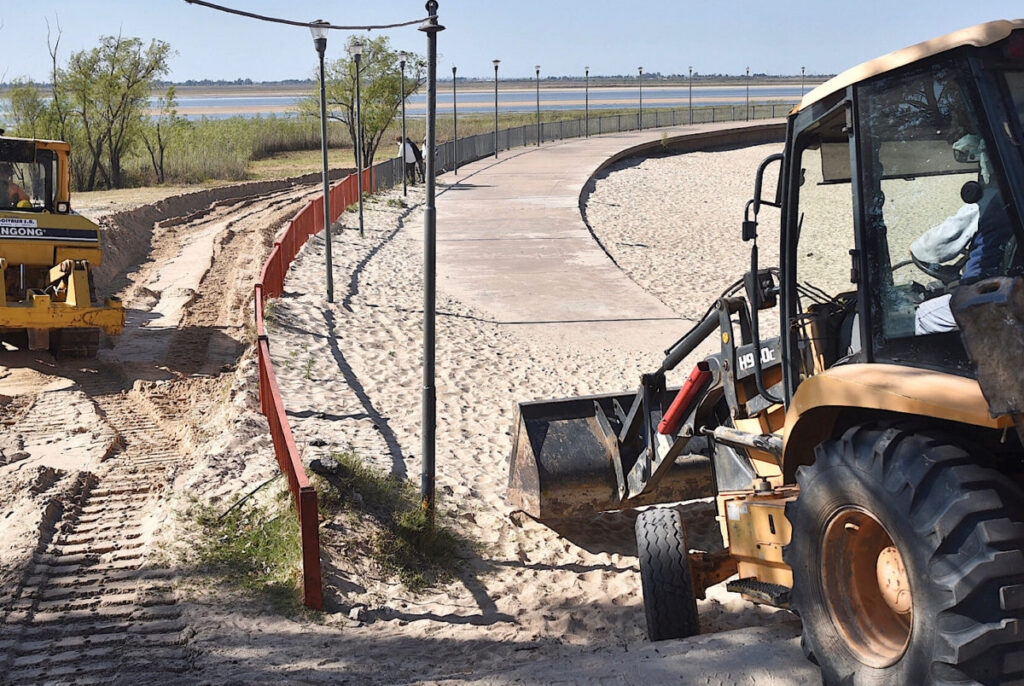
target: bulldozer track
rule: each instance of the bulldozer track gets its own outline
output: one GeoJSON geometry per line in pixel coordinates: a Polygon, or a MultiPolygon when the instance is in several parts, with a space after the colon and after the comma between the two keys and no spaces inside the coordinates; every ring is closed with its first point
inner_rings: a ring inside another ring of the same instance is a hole
{"type": "MultiPolygon", "coordinates": [[[[187,304],[172,343],[162,358],[177,374],[167,385],[134,386],[134,377],[118,364],[58,362],[56,371],[75,382],[115,434],[98,473],[80,471],[71,489],[47,501],[37,545],[16,586],[0,602],[0,684],[21,685],[47,683],[187,683],[193,660],[187,642],[190,632],[175,593],[175,572],[157,560],[150,544],[162,500],[169,496],[172,478],[181,468],[190,446],[179,436],[192,411],[179,392],[198,381],[188,378],[198,372],[217,373],[223,360],[235,360],[242,344],[236,341],[252,307],[246,305],[260,252],[267,250],[277,227],[316,190],[299,187],[216,204],[181,221],[173,221],[148,259],[159,260],[173,245],[188,242],[188,233],[224,221],[199,295],[187,304]],[[213,338],[218,330],[237,333],[213,338]]],[[[39,394],[19,419],[17,429],[26,440],[44,441],[67,409],[67,394],[58,391],[39,394]]]]}
{"type": "MultiPolygon", "coordinates": [[[[219,361],[233,358],[243,345],[225,336],[216,336],[219,331],[223,333],[224,325],[241,326],[248,321],[248,312],[242,303],[221,297],[221,289],[241,262],[251,261],[255,236],[234,227],[257,213],[268,213],[273,219],[270,224],[282,223],[308,200],[307,195],[317,192],[312,189],[298,197],[293,190],[273,194],[258,208],[248,210],[228,222],[217,246],[217,256],[203,280],[204,286],[194,299],[171,343],[165,358],[165,365],[183,374],[194,374],[213,371],[219,361]]],[[[234,210],[249,208],[253,203],[247,200],[234,210]]],[[[273,240],[268,231],[267,238],[273,240]]]]}
{"type": "Polygon", "coordinates": [[[110,469],[101,477],[86,477],[42,536],[26,575],[4,610],[0,639],[0,673],[13,685],[57,682],[81,684],[132,681],[132,676],[144,673],[147,679],[157,678],[156,669],[179,682],[191,663],[186,645],[187,628],[176,602],[173,572],[154,563],[149,556],[146,514],[168,484],[169,468],[180,460],[181,455],[153,417],[125,392],[119,379],[109,371],[76,379],[120,437],[110,469]]]}

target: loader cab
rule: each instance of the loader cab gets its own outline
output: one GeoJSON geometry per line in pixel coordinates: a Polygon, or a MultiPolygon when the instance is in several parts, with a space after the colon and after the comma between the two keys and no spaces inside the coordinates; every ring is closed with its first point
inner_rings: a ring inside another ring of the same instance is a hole
{"type": "Polygon", "coordinates": [[[0,211],[35,212],[67,212],[66,166],[69,144],[57,141],[41,141],[0,136],[0,211]]]}
{"type": "Polygon", "coordinates": [[[856,82],[802,106],[790,116],[782,176],[781,321],[785,361],[785,397],[788,404],[801,381],[834,366],[857,362],[877,362],[924,368],[969,377],[974,374],[948,303],[958,287],[986,277],[1024,274],[1019,242],[1024,235],[1018,209],[1024,202],[1022,152],[1024,108],[1024,33],[1016,32],[1009,39],[985,48],[963,47],[856,82]],[[1021,58],[1011,57],[1009,43],[1021,46],[1021,58]]]}

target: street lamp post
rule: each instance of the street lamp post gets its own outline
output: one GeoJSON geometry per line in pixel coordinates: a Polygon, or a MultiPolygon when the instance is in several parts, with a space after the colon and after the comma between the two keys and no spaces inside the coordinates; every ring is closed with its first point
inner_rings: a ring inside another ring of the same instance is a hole
{"type": "Polygon", "coordinates": [[[801,68],[801,98],[803,98],[805,90],[805,68],[803,65],[801,68]]]}
{"type": "Polygon", "coordinates": [[[750,73],[749,65],[746,69],[746,120],[749,121],[750,117],[750,110],[749,93],[750,81],[749,77],[750,73]]]}
{"type": "Polygon", "coordinates": [[[425,5],[429,15],[426,21],[420,28],[427,36],[426,165],[424,223],[424,315],[423,338],[422,429],[421,495],[421,507],[427,518],[430,531],[434,529],[435,513],[436,388],[435,369],[436,269],[436,217],[435,194],[436,157],[434,151],[436,140],[436,89],[437,33],[445,28],[438,23],[437,12],[438,4],[436,0],[428,0],[425,5]]]}
{"type": "Polygon", "coordinates": [[[457,124],[457,107],[456,76],[457,68],[454,64],[452,67],[453,81],[453,162],[454,174],[458,175],[458,147],[457,124]]]}
{"type": "Polygon", "coordinates": [[[688,100],[689,122],[692,126],[693,122],[692,97],[692,81],[693,67],[689,65],[688,91],[689,90],[688,100]]]}
{"type": "Polygon", "coordinates": [[[585,66],[585,137],[589,137],[589,66],[585,66]]]}
{"type": "Polygon", "coordinates": [[[541,129],[540,110],[539,87],[539,83],[540,65],[535,65],[536,83],[536,115],[537,137],[537,146],[540,146],[541,142],[541,129]]]}
{"type": "Polygon", "coordinates": [[[642,117],[642,80],[643,68],[641,65],[638,69],[638,77],[639,97],[638,120],[638,130],[642,130],[643,126],[642,117]]]}
{"type": "Polygon", "coordinates": [[[315,48],[319,57],[320,96],[321,139],[322,161],[323,195],[324,225],[326,253],[325,257],[327,302],[334,303],[332,260],[331,222],[330,209],[327,131],[325,80],[325,67],[324,63],[327,40],[327,22],[317,19],[310,28],[315,48]]]}
{"type": "Polygon", "coordinates": [[[500,60],[498,59],[492,60],[494,71],[494,156],[496,160],[498,156],[498,71],[500,60]]]}
{"type": "Polygon", "coordinates": [[[407,139],[406,124],[405,67],[406,61],[404,52],[400,61],[401,77],[402,118],[402,143],[400,147],[401,167],[401,172],[403,180],[403,196],[407,196],[407,179],[405,153],[405,147],[407,139]]]}
{"type": "Polygon", "coordinates": [[[360,72],[361,58],[365,45],[358,37],[349,44],[349,51],[355,61],[356,101],[356,118],[357,146],[356,159],[358,179],[358,198],[359,232],[361,238],[364,234],[363,193],[363,142],[361,116],[361,100],[360,85],[361,79],[360,72]]]}

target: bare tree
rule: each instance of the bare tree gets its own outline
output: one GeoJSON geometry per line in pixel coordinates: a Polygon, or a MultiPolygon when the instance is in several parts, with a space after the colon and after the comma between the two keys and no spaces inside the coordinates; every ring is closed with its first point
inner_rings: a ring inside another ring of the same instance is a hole
{"type": "Polygon", "coordinates": [[[188,125],[188,121],[177,113],[177,104],[174,85],[170,85],[160,101],[157,116],[148,124],[142,127],[142,140],[150,156],[151,162],[158,182],[162,184],[165,180],[164,162],[165,152],[170,138],[176,130],[188,125]]]}

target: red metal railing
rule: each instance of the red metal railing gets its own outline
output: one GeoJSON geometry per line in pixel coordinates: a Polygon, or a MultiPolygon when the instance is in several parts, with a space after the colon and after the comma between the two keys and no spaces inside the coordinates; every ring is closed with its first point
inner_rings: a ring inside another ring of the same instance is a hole
{"type": "MultiPolygon", "coordinates": [[[[303,207],[291,220],[275,244],[261,270],[259,280],[254,289],[254,296],[259,375],[259,393],[262,412],[267,418],[279,468],[285,475],[294,500],[299,521],[302,552],[304,605],[314,609],[322,609],[322,584],[319,540],[317,495],[306,474],[286,416],[284,404],[270,358],[269,343],[264,324],[263,306],[267,299],[280,296],[288,269],[300,249],[311,236],[323,230],[323,200],[322,196],[303,207]]],[[[332,221],[358,200],[358,177],[354,174],[348,176],[330,189],[332,221]]],[[[371,193],[376,189],[374,169],[363,171],[363,190],[371,193]]]]}

